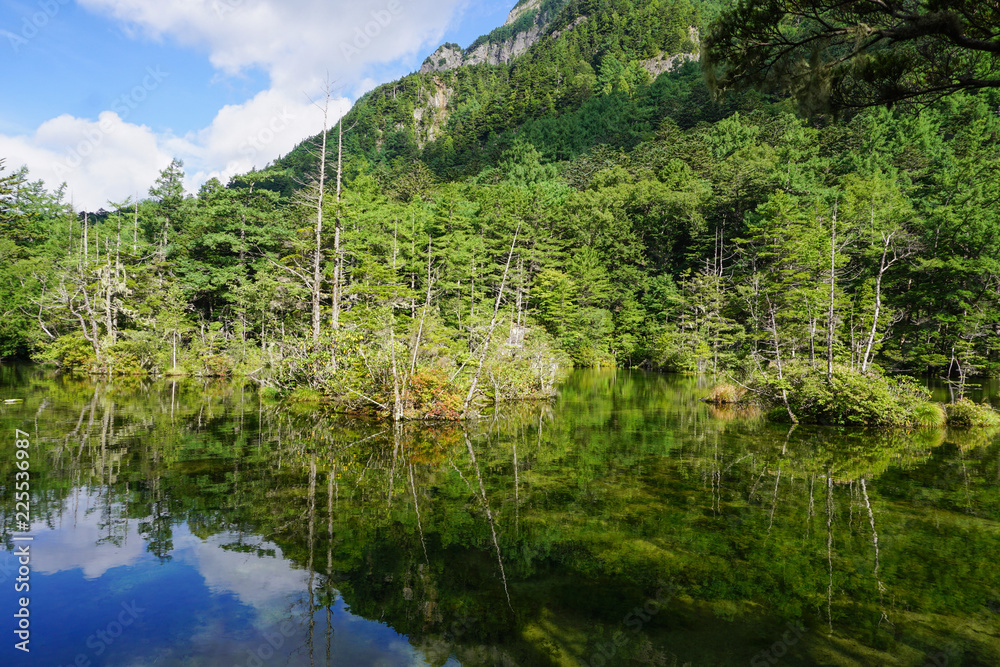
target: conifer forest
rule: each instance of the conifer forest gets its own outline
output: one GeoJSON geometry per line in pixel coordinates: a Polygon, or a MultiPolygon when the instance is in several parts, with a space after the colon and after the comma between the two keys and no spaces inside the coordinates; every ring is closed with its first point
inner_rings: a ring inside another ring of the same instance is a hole
{"type": "MultiPolygon", "coordinates": [[[[487,404],[551,395],[570,367],[630,367],[716,375],[739,393],[755,387],[797,420],[786,393],[820,392],[797,407],[820,422],[911,423],[924,398],[902,375],[944,377],[962,398],[968,380],[1000,373],[1000,97],[990,50],[947,40],[945,29],[903,39],[903,20],[826,9],[823,3],[595,0],[544,0],[468,48],[482,50],[532,26],[541,36],[510,62],[472,62],[449,68],[429,57],[421,71],[373,89],[348,114],[267,167],[185,193],[181,161],[168,165],[146,192],[93,211],[76,211],[59,184],[43,183],[15,164],[1,172],[0,355],[40,360],[66,371],[115,375],[247,376],[274,395],[329,402],[341,411],[370,411],[393,419],[464,416],[487,404]],[[805,49],[811,25],[829,25],[846,29],[865,19],[887,34],[859,57],[844,40],[832,41],[821,55],[834,64],[802,72],[791,49],[805,49]],[[756,34],[773,36],[768,48],[746,47],[756,34]],[[830,407],[839,395],[864,408],[830,407]],[[956,69],[943,74],[939,62],[949,55],[956,69]],[[867,64],[845,70],[848,55],[867,64]]],[[[972,36],[992,10],[963,2],[954,12],[972,36]]]]}

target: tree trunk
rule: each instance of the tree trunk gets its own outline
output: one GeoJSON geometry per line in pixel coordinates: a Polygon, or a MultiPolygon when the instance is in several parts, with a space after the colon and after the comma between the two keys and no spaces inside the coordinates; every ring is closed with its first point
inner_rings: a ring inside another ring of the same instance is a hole
{"type": "Polygon", "coordinates": [[[319,173],[317,185],[315,235],[315,245],[313,263],[312,298],[312,341],[314,345],[318,344],[321,324],[320,314],[322,275],[322,244],[323,206],[327,152],[328,107],[331,95],[327,86],[325,102],[322,108],[323,116],[323,126],[321,136],[321,145],[319,157],[319,173]]]}
{"type": "Polygon", "coordinates": [[[463,414],[467,414],[470,405],[474,396],[478,381],[482,368],[496,324],[500,305],[502,301],[503,291],[508,274],[521,223],[519,221],[514,235],[497,296],[493,315],[489,329],[488,329],[486,338],[482,345],[477,368],[472,380],[469,391],[463,404],[463,414]]]}
{"type": "Polygon", "coordinates": [[[883,276],[886,270],[886,263],[887,253],[892,234],[883,237],[883,249],[875,285],[875,306],[872,325],[867,342],[862,361],[861,371],[864,373],[867,369],[871,357],[873,357],[873,348],[881,307],[881,284],[883,276]]]}
{"type": "MultiPolygon", "coordinates": [[[[776,327],[776,322],[773,305],[771,305],[770,310],[771,328],[773,336],[774,349],[779,381],[783,381],[783,369],[780,352],[779,340],[776,327]]],[[[782,387],[781,394],[783,402],[792,424],[797,424],[798,420],[791,409],[788,400],[786,388],[782,387]]]]}
{"type": "Polygon", "coordinates": [[[342,265],[341,258],[340,242],[342,221],[341,198],[342,182],[342,117],[338,123],[338,158],[337,167],[336,200],[337,204],[334,241],[334,274],[332,290],[333,298],[332,329],[337,330],[339,326],[340,306],[340,289],[342,265]]]}
{"type": "Polygon", "coordinates": [[[832,221],[831,236],[830,282],[829,301],[829,306],[827,322],[827,380],[832,382],[833,366],[834,319],[835,287],[836,269],[835,265],[836,253],[836,233],[837,211],[835,203],[832,221]]]}
{"type": "Polygon", "coordinates": [[[138,215],[138,197],[137,197],[134,209],[134,218],[133,241],[133,255],[137,255],[137,237],[138,215]]]}
{"type": "MultiPolygon", "coordinates": [[[[317,345],[320,335],[320,319],[322,251],[322,225],[323,207],[322,203],[323,191],[322,180],[325,176],[321,167],[319,192],[317,200],[317,207],[315,229],[315,245],[313,263],[312,300],[312,343],[317,345]]],[[[325,155],[325,130],[324,128],[323,152],[325,155]]]]}
{"type": "MultiPolygon", "coordinates": [[[[428,235],[427,262],[427,284],[425,304],[423,310],[412,352],[411,364],[408,378],[415,373],[417,357],[422,337],[422,333],[427,313],[429,309],[431,302],[432,266],[432,240],[430,235],[428,235]]],[[[404,380],[404,396],[406,392],[405,378],[404,380]]]]}

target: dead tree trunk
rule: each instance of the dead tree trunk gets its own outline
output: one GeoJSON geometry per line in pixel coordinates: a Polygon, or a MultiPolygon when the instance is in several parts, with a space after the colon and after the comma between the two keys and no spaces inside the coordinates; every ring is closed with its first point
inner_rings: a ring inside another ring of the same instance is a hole
{"type": "Polygon", "coordinates": [[[330,97],[330,91],[327,87],[325,101],[322,108],[323,116],[323,124],[319,157],[319,172],[317,184],[316,202],[315,243],[313,262],[312,301],[312,341],[314,345],[318,344],[320,333],[320,311],[322,276],[322,232],[324,203],[325,173],[327,155],[327,140],[328,112],[330,97]]]}
{"type": "Polygon", "coordinates": [[[497,319],[505,285],[509,270],[521,223],[519,221],[514,235],[502,278],[499,288],[491,323],[484,341],[482,344],[477,368],[471,382],[470,387],[463,405],[463,414],[467,414],[473,398],[493,333],[497,323],[497,319]]]}

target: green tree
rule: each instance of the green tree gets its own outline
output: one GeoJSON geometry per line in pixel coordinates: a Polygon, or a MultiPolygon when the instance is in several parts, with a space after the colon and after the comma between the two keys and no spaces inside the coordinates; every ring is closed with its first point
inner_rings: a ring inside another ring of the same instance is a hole
{"type": "Polygon", "coordinates": [[[181,216],[181,208],[184,196],[183,178],[184,179],[183,163],[180,159],[174,158],[168,166],[161,171],[153,186],[149,190],[149,195],[160,203],[155,213],[159,224],[159,230],[152,230],[154,239],[159,238],[159,252],[161,259],[165,258],[171,234],[178,226],[181,216]]]}
{"type": "Polygon", "coordinates": [[[720,92],[736,87],[782,88],[796,96],[805,112],[869,107],[918,100],[925,101],[959,91],[1000,87],[1000,40],[994,27],[1000,22],[998,5],[971,0],[889,0],[874,2],[859,0],[832,3],[825,0],[742,0],[715,21],[703,43],[703,63],[713,85],[720,92]]]}

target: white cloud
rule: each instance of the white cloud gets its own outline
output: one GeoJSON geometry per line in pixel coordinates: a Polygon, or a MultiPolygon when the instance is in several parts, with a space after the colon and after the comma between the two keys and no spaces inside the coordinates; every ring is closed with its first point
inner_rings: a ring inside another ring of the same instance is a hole
{"type": "Polygon", "coordinates": [[[347,82],[356,80],[370,64],[391,62],[415,53],[440,40],[445,28],[466,0],[375,0],[363,3],[340,0],[188,0],[184,2],[151,3],[146,0],[80,0],[81,5],[93,11],[108,15],[156,38],[170,37],[184,44],[208,48],[212,65],[229,74],[235,74],[252,67],[260,67],[270,74],[273,87],[286,91],[314,90],[328,75],[336,81],[347,82]]]}
{"type": "MultiPolygon", "coordinates": [[[[225,182],[235,174],[244,173],[255,167],[261,168],[277,157],[288,152],[304,138],[320,132],[323,123],[322,110],[303,94],[288,95],[274,88],[260,93],[242,105],[227,105],[221,109],[209,127],[180,139],[167,142],[176,155],[185,156],[189,180],[193,183],[200,183],[214,176],[225,182]]],[[[331,124],[350,108],[350,102],[343,98],[331,99],[327,124],[331,124]]]]}
{"type": "MultiPolygon", "coordinates": [[[[173,156],[184,160],[189,192],[214,175],[224,182],[233,175],[267,164],[322,128],[322,113],[307,98],[319,98],[328,76],[337,94],[365,92],[377,83],[365,74],[371,65],[394,62],[437,46],[447,26],[468,0],[377,0],[367,3],[315,0],[196,0],[154,3],[143,0],[78,0],[83,7],[121,23],[132,34],[176,41],[185,46],[207,49],[211,63],[225,76],[235,76],[257,67],[270,74],[270,87],[241,104],[222,107],[208,127],[181,135],[128,122],[129,95],[120,98],[95,120],[63,115],[43,123],[32,133],[0,136],[0,156],[6,156],[9,169],[28,164],[31,179],[41,178],[52,188],[66,180],[77,207],[93,210],[136,194],[142,197],[173,156]]],[[[334,99],[329,119],[331,126],[351,105],[345,97],[334,99]]],[[[159,80],[146,78],[130,95],[152,91],[159,80]]]]}
{"type": "Polygon", "coordinates": [[[63,115],[42,124],[32,135],[0,136],[0,155],[8,157],[7,167],[14,168],[26,163],[31,180],[43,179],[50,188],[66,181],[69,195],[78,209],[95,210],[106,205],[109,199],[119,200],[135,194],[144,196],[162,168],[169,164],[171,156],[161,148],[160,140],[148,127],[125,122],[113,111],[101,112],[97,121],[63,115]]]}
{"type": "MultiPolygon", "coordinates": [[[[63,115],[44,123],[31,135],[9,136],[0,135],[0,156],[8,156],[7,168],[14,168],[27,163],[31,180],[43,179],[51,189],[65,181],[76,208],[90,210],[106,207],[109,200],[120,201],[130,196],[144,197],[162,169],[176,156],[184,161],[188,191],[193,192],[210,177],[217,177],[224,182],[234,175],[262,167],[290,150],[304,138],[318,133],[322,127],[322,111],[303,94],[290,96],[271,88],[242,104],[224,106],[207,128],[182,136],[155,132],[149,127],[126,122],[114,111],[103,111],[96,121],[63,115]]],[[[350,102],[342,97],[331,100],[329,119],[330,125],[350,108],[350,102]]]]}

